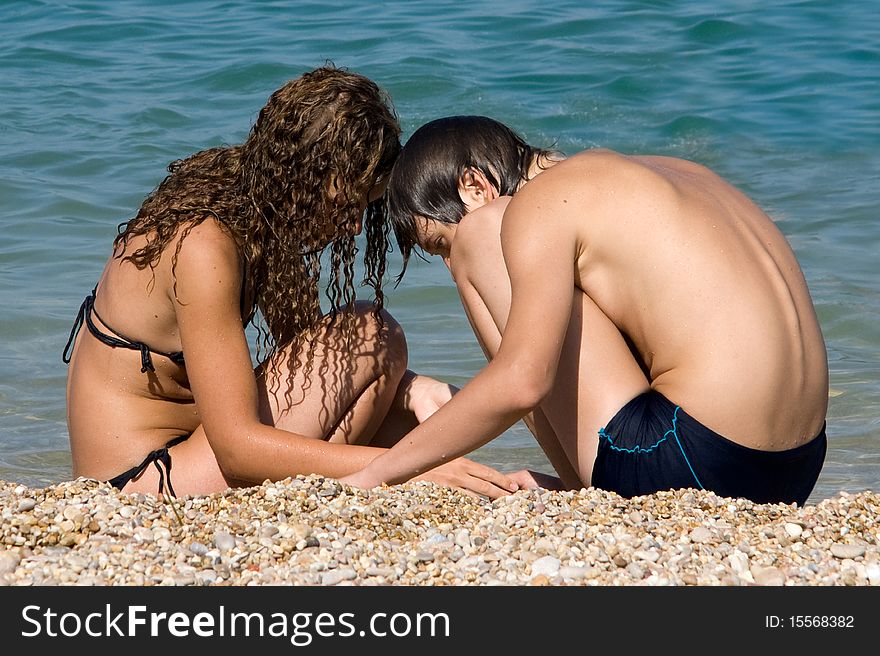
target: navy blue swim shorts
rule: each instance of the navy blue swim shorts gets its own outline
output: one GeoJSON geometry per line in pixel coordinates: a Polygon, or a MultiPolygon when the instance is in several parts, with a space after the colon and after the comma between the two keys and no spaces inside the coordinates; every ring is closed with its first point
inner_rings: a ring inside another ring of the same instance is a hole
{"type": "Polygon", "coordinates": [[[711,490],[720,496],[747,498],[759,503],[794,503],[804,505],[815,485],[824,462],[827,446],[825,427],[809,442],[789,450],[774,452],[757,450],[740,445],[707,428],[657,391],[650,390],[629,401],[599,432],[599,446],[592,477],[592,486],[616,492],[625,497],[648,494],[661,490],[691,488],[711,490]]]}

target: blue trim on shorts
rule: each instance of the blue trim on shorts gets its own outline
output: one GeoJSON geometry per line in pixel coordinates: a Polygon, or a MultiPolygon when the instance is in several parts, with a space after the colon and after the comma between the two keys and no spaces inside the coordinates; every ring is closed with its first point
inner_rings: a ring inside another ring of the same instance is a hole
{"type": "Polygon", "coordinates": [[[670,433],[674,437],[685,462],[698,486],[701,490],[705,489],[695,472],[682,446],[677,430],[678,413],[681,408],[676,406],[673,414],[672,423],[672,428],[666,431],[660,439],[652,445],[646,449],[639,444],[632,448],[627,448],[616,446],[612,437],[605,432],[605,427],[600,428],[598,432],[599,437],[606,439],[610,448],[615,451],[638,455],[643,454],[649,454],[669,438],[670,433]]]}

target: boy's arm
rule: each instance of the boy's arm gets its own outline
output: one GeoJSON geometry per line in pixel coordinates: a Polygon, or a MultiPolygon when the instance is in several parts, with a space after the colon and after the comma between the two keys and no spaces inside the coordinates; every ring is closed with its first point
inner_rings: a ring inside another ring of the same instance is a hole
{"type": "MultiPolygon", "coordinates": [[[[224,474],[229,478],[255,483],[314,473],[337,478],[361,468],[386,449],[376,447],[334,443],[279,429],[262,423],[259,416],[257,388],[239,308],[240,286],[239,265],[235,249],[226,236],[206,222],[192,231],[182,247],[177,269],[177,298],[175,302],[182,344],[187,360],[187,372],[209,443],[224,474]]],[[[495,498],[516,487],[509,478],[489,467],[462,459],[435,471],[427,472],[424,479],[495,498]]]]}
{"type": "MultiPolygon", "coordinates": [[[[501,249],[500,236],[502,216],[511,198],[503,197],[469,214],[459,225],[453,246],[452,270],[465,313],[487,360],[491,360],[498,351],[501,341],[501,334],[505,328],[510,305],[510,284],[501,249]]],[[[536,408],[522,419],[534,437],[567,490],[581,487],[580,478],[568,459],[550,423],[540,408],[536,408]]],[[[509,475],[523,487],[540,485],[549,489],[555,489],[546,475],[524,471],[509,475]]]]}
{"type": "Polygon", "coordinates": [[[570,218],[564,216],[565,206],[560,199],[545,192],[540,185],[531,193],[531,184],[525,186],[509,205],[505,214],[501,236],[503,251],[511,282],[512,296],[511,310],[500,346],[494,359],[437,412],[361,471],[342,480],[354,485],[372,487],[382,483],[398,483],[441,463],[468,453],[493,439],[537,406],[552,388],[562,345],[569,322],[573,295],[576,242],[570,218]]]}

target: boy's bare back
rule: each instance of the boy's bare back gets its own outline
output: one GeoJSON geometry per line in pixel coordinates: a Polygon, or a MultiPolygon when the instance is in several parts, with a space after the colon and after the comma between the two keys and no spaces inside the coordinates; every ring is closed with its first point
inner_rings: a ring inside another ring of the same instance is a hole
{"type": "MultiPolygon", "coordinates": [[[[605,150],[588,150],[566,159],[559,153],[531,146],[509,128],[485,116],[456,116],[438,119],[419,128],[405,146],[388,182],[391,212],[404,259],[413,243],[444,257],[459,290],[465,311],[489,361],[455,397],[393,448],[345,481],[365,486],[397,481],[486,443],[520,418],[526,422],[565,486],[592,485],[630,496],[686,486],[767,502],[805,503],[820,473],[826,452],[827,364],[824,343],[804,277],[784,237],[758,205],[709,170],[695,163],[667,157],[626,156],[605,150]]],[[[518,477],[526,486],[539,484],[528,471],[518,477]]]]}
{"type": "Polygon", "coordinates": [[[527,276],[534,279],[526,284],[545,287],[546,308],[533,308],[542,318],[553,311],[554,282],[559,269],[573,263],[573,281],[631,341],[653,388],[687,406],[690,414],[714,430],[747,447],[771,451],[789,449],[812,439],[822,427],[827,407],[827,359],[822,335],[802,272],[787,241],[766,214],[740,192],[703,166],[682,160],[663,157],[627,157],[608,151],[586,151],[553,166],[525,185],[510,203],[503,220],[502,242],[514,289],[527,276]],[[520,256],[528,242],[528,252],[541,254],[542,266],[528,266],[528,256],[520,256]]]}

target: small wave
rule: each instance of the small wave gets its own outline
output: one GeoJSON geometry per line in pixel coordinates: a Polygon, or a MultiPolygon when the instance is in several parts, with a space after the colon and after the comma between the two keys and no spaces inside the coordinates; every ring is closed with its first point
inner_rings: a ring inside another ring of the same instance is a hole
{"type": "Polygon", "coordinates": [[[716,44],[740,38],[749,34],[749,29],[737,22],[730,20],[713,18],[702,20],[686,31],[687,36],[693,40],[703,43],[716,44]]]}

